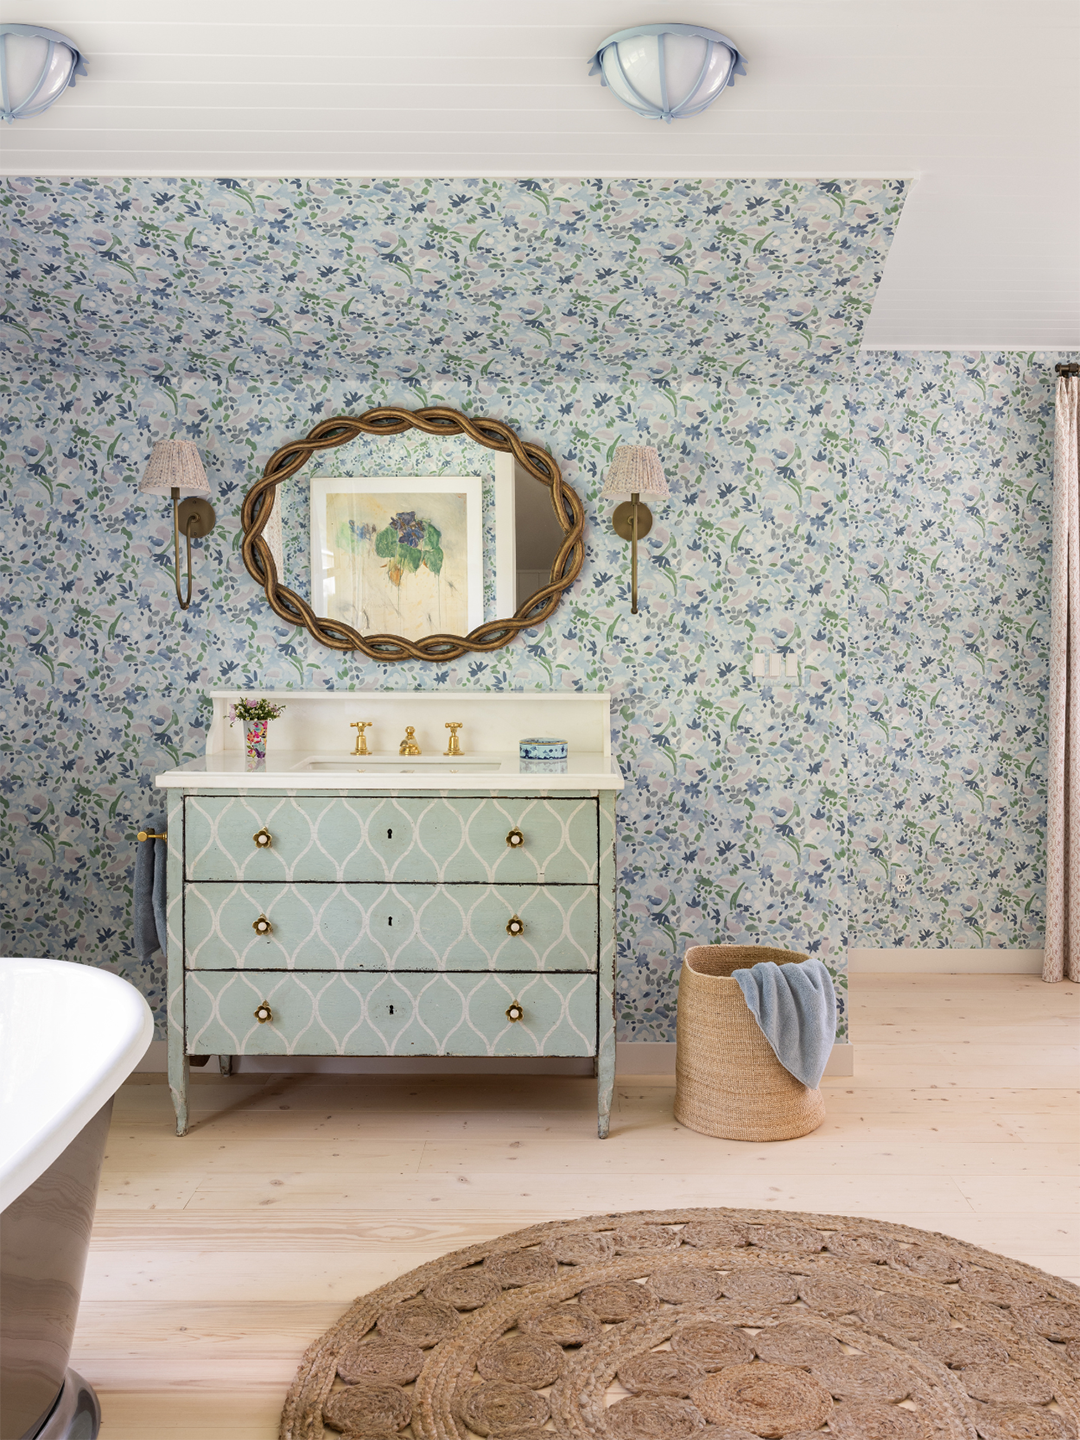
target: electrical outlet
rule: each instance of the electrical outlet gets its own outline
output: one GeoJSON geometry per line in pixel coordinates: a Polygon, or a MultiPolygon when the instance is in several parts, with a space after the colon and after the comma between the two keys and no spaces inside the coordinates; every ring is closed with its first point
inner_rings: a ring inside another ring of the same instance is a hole
{"type": "Polygon", "coordinates": [[[782,654],[778,652],[771,653],[758,650],[752,653],[752,673],[755,678],[781,679],[779,678],[798,679],[800,674],[800,659],[797,653],[782,654]]]}
{"type": "Polygon", "coordinates": [[[898,871],[893,874],[893,889],[900,895],[908,895],[910,888],[910,877],[906,872],[898,871]]]}

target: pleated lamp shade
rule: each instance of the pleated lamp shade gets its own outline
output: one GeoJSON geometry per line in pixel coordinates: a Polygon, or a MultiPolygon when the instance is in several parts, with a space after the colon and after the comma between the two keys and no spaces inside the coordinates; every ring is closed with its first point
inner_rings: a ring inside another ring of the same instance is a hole
{"type": "Polygon", "coordinates": [[[632,494],[668,496],[669,491],[663,469],[656,449],[650,446],[617,446],[601,492],[603,496],[632,494]]]}
{"type": "Polygon", "coordinates": [[[209,498],[211,493],[198,449],[194,442],[180,439],[158,440],[154,445],[146,470],[139,484],[139,493],[162,494],[169,495],[174,488],[187,495],[209,498]]]}

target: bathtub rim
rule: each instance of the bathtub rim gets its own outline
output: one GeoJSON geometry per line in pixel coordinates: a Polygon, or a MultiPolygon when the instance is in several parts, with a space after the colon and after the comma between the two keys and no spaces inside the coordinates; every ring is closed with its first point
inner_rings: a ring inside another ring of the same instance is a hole
{"type": "Polygon", "coordinates": [[[62,1027],[14,1036],[0,1050],[0,1211],[42,1175],[123,1083],[145,1053],[154,1035],[153,1016],[143,996],[126,980],[103,969],[77,962],[37,957],[0,957],[0,1009],[5,1030],[16,1001],[12,998],[20,974],[43,977],[68,999],[76,996],[83,1007],[79,1034],[69,1035],[65,1050],[62,1027]],[[42,1065],[33,1047],[41,1044],[43,1039],[56,1047],[56,1063],[42,1065]]]}

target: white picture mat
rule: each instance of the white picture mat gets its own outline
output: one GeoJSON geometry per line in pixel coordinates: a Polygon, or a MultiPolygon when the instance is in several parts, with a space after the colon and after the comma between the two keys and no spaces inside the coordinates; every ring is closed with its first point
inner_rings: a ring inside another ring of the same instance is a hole
{"type": "Polygon", "coordinates": [[[312,604],[318,616],[327,616],[328,604],[324,556],[330,551],[327,527],[327,497],[332,494],[415,496],[465,494],[466,500],[467,631],[472,630],[483,624],[483,521],[482,517],[483,483],[480,476],[372,476],[368,477],[318,477],[311,480],[310,514],[311,518],[311,574],[312,604]]]}

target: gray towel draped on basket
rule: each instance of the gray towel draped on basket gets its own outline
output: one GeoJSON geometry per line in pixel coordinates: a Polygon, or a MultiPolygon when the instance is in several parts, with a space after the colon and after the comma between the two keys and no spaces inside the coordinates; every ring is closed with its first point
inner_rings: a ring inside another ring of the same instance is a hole
{"type": "MultiPolygon", "coordinates": [[[[159,839],[138,842],[136,852],[133,916],[135,952],[140,961],[148,961],[156,950],[166,953],[166,887],[167,841],[159,839]]],[[[147,827],[160,833],[165,828],[163,819],[147,827]]]]}
{"type": "Polygon", "coordinates": [[[818,1087],[833,1046],[836,1017],[836,998],[832,979],[825,965],[820,960],[807,960],[800,963],[759,963],[750,968],[734,970],[732,977],[739,985],[747,1006],[782,1066],[811,1090],[818,1087]]]}

